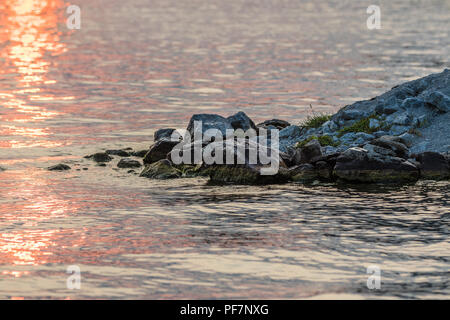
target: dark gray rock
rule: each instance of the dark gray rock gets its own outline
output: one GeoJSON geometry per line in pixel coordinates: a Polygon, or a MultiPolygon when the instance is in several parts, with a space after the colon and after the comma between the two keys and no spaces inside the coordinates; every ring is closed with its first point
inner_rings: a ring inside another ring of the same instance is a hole
{"type": "Polygon", "coordinates": [[[131,155],[137,157],[143,158],[147,154],[149,150],[138,150],[140,151],[135,151],[131,152],[131,155]]]}
{"type": "Polygon", "coordinates": [[[398,157],[402,158],[407,159],[409,155],[409,150],[400,138],[392,136],[382,136],[382,137],[372,140],[371,143],[373,145],[378,146],[385,149],[392,150],[395,154],[398,157]]]}
{"type": "Polygon", "coordinates": [[[141,163],[138,161],[130,159],[121,159],[117,165],[120,168],[136,168],[141,167],[141,163]]]}
{"type": "Polygon", "coordinates": [[[411,163],[401,158],[381,155],[369,152],[362,148],[350,148],[337,158],[333,174],[342,180],[353,182],[384,183],[400,183],[416,181],[419,176],[419,169],[411,163]]]}
{"type": "Polygon", "coordinates": [[[172,133],[177,129],[169,128],[164,128],[157,130],[154,134],[154,140],[155,142],[160,140],[162,139],[166,139],[170,140],[172,133]]]}
{"type": "Polygon", "coordinates": [[[130,153],[124,150],[106,150],[106,154],[110,155],[114,155],[122,157],[130,157],[130,153]]]}
{"type": "Polygon", "coordinates": [[[223,136],[226,136],[226,130],[234,130],[234,129],[230,122],[225,118],[219,115],[213,114],[196,114],[191,117],[188,125],[187,130],[194,138],[195,121],[201,121],[202,125],[202,131],[197,133],[203,135],[206,130],[212,129],[216,129],[221,132],[223,136]]]}
{"type": "Polygon", "coordinates": [[[313,139],[304,146],[300,148],[300,163],[310,163],[313,158],[322,156],[321,147],[320,143],[317,140],[313,139]]]}
{"type": "Polygon", "coordinates": [[[143,160],[144,164],[149,164],[166,158],[168,154],[179,142],[175,142],[167,139],[164,139],[157,141],[150,149],[145,156],[143,160]]]}
{"type": "Polygon", "coordinates": [[[288,148],[289,147],[293,146],[302,139],[303,135],[303,131],[299,126],[291,125],[279,131],[279,147],[281,152],[287,152],[288,148]]]}
{"type": "Polygon", "coordinates": [[[286,121],[278,119],[270,119],[272,120],[267,120],[263,122],[258,124],[257,127],[261,127],[267,129],[265,130],[276,129],[281,130],[291,125],[290,124],[290,123],[286,121]]]}
{"type": "Polygon", "coordinates": [[[313,165],[305,163],[289,169],[289,175],[291,180],[295,182],[310,182],[319,179],[319,174],[313,165]]]}
{"type": "Polygon", "coordinates": [[[250,129],[256,130],[256,126],[254,123],[244,112],[241,111],[227,118],[228,121],[235,130],[237,129],[241,129],[244,131],[246,131],[250,129]]]}
{"type": "Polygon", "coordinates": [[[61,171],[70,170],[71,168],[70,166],[63,164],[60,164],[56,165],[49,167],[48,168],[49,171],[61,171]]]}
{"type": "Polygon", "coordinates": [[[92,155],[86,156],[85,158],[91,159],[99,163],[110,162],[113,158],[110,156],[105,152],[99,152],[101,153],[96,153],[92,155]]]}
{"type": "Polygon", "coordinates": [[[450,167],[448,162],[445,156],[441,154],[434,152],[426,152],[419,154],[416,158],[420,165],[420,170],[421,178],[425,179],[436,180],[441,180],[450,178],[450,167]]]}

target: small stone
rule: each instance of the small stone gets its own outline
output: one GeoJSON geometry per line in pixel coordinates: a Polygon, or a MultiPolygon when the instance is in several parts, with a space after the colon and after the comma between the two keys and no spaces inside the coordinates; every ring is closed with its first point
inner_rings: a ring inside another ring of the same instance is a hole
{"type": "Polygon", "coordinates": [[[181,178],[181,171],[175,168],[169,160],[163,159],[148,165],[145,168],[139,176],[156,179],[162,179],[181,178]]]}
{"type": "Polygon", "coordinates": [[[120,168],[136,168],[141,167],[141,163],[138,161],[130,159],[121,159],[117,165],[120,168]]]}
{"type": "Polygon", "coordinates": [[[106,154],[110,155],[114,155],[122,157],[129,157],[130,155],[127,151],[121,150],[106,150],[106,154]]]}
{"type": "Polygon", "coordinates": [[[420,169],[421,177],[425,179],[437,180],[441,180],[450,178],[450,167],[445,156],[439,153],[433,152],[425,152],[418,155],[417,160],[421,163],[420,169]]]}
{"type": "Polygon", "coordinates": [[[376,129],[380,127],[380,121],[376,119],[372,118],[369,121],[369,128],[372,129],[376,129]]]}
{"type": "Polygon", "coordinates": [[[71,168],[70,166],[63,164],[59,164],[54,166],[48,167],[48,170],[53,171],[61,171],[70,170],[71,168]]]}
{"type": "Polygon", "coordinates": [[[104,162],[108,162],[112,160],[113,158],[108,155],[108,154],[104,152],[102,153],[96,153],[92,155],[88,156],[85,157],[88,158],[92,159],[96,162],[100,163],[104,162]]]}

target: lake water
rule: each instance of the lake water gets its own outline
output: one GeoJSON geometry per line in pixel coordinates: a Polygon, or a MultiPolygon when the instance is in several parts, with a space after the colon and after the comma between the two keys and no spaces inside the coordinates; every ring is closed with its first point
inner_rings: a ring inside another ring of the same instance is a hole
{"type": "Polygon", "coordinates": [[[0,299],[47,298],[68,299],[97,298],[244,298],[296,299],[301,298],[450,298],[449,182],[424,182],[402,187],[381,187],[332,185],[210,186],[204,179],[148,180],[115,168],[118,158],[102,169],[82,156],[104,149],[131,147],[138,150],[150,147],[154,131],[162,127],[184,128],[193,113],[218,113],[226,116],[243,109],[255,122],[278,117],[296,124],[312,112],[334,112],[344,105],[381,94],[395,85],[450,67],[450,0],[371,1],[381,7],[381,30],[367,30],[367,4],[362,1],[188,0],[71,0],[81,7],[81,30],[67,30],[64,0],[2,0],[0,4],[0,168],[0,212],[0,299]],[[81,289],[67,289],[67,267],[75,264],[81,271],[81,289]],[[381,289],[367,289],[367,266],[377,266],[381,273],[381,289]],[[46,167],[62,162],[73,168],[66,172],[49,172],[46,167]]]}

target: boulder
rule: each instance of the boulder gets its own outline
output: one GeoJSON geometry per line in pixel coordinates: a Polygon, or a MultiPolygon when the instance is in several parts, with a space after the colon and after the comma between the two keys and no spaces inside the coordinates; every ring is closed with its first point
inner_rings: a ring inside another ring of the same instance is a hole
{"type": "Polygon", "coordinates": [[[143,177],[155,179],[160,179],[181,178],[181,171],[174,167],[170,161],[166,159],[164,159],[147,165],[141,173],[140,176],[143,177]]]}
{"type": "MultiPolygon", "coordinates": [[[[70,170],[71,168],[70,166],[63,164],[59,164],[49,167],[48,168],[49,171],[61,171],[70,170]]],[[[0,167],[0,171],[2,171],[1,169],[0,167]]]]}
{"type": "Polygon", "coordinates": [[[138,161],[126,158],[125,159],[121,159],[117,165],[120,168],[136,168],[141,167],[141,163],[138,161]]]}
{"type": "Polygon", "coordinates": [[[373,145],[378,146],[385,149],[392,150],[395,154],[398,157],[402,158],[407,159],[409,154],[409,150],[408,149],[401,138],[392,136],[382,136],[382,137],[372,140],[371,143],[373,145]]]}
{"type": "Polygon", "coordinates": [[[450,167],[448,162],[445,156],[439,153],[433,152],[425,152],[418,155],[416,159],[420,164],[420,170],[421,178],[425,179],[436,180],[441,180],[450,178],[450,167]]]}
{"type": "Polygon", "coordinates": [[[146,154],[143,160],[144,164],[149,164],[166,158],[168,154],[179,142],[172,141],[168,139],[164,139],[157,141],[150,149],[146,154]]]}
{"type": "Polygon", "coordinates": [[[334,175],[340,179],[346,181],[355,182],[378,183],[400,183],[416,181],[419,176],[419,169],[411,163],[401,158],[371,153],[362,148],[350,148],[337,158],[336,164],[334,168],[334,175]]]}
{"type": "Polygon", "coordinates": [[[287,127],[286,127],[280,131],[279,132],[279,147],[281,152],[287,152],[288,148],[289,147],[293,146],[302,139],[303,130],[298,126],[292,125],[287,127]]]}
{"type": "Polygon", "coordinates": [[[170,140],[172,133],[177,129],[169,128],[164,128],[157,130],[154,134],[154,140],[155,142],[160,140],[162,139],[166,139],[170,140]]]}
{"type": "Polygon", "coordinates": [[[284,175],[281,169],[286,169],[286,166],[281,158],[276,158],[276,150],[270,148],[259,144],[248,139],[238,141],[228,140],[221,142],[214,142],[207,146],[211,150],[217,150],[217,143],[223,143],[222,151],[223,153],[224,164],[211,163],[205,166],[211,181],[217,183],[250,184],[263,184],[284,182],[288,180],[288,177],[284,175]],[[259,154],[259,151],[267,155],[266,160],[271,160],[271,163],[265,164],[258,155],[256,162],[253,162],[250,156],[252,154],[259,154]],[[225,161],[227,154],[234,154],[232,161],[225,161]]]}
{"type": "Polygon", "coordinates": [[[226,136],[226,130],[235,130],[229,121],[229,120],[219,115],[213,114],[196,114],[191,117],[188,125],[187,130],[191,135],[191,137],[194,137],[195,123],[197,121],[201,121],[202,126],[201,127],[201,131],[197,132],[198,135],[203,135],[206,130],[212,129],[216,129],[221,132],[223,136],[226,136]]]}
{"type": "Polygon", "coordinates": [[[141,150],[137,151],[134,151],[130,153],[132,156],[137,157],[143,158],[147,154],[149,150],[141,150]]]}
{"type": "Polygon", "coordinates": [[[270,119],[272,120],[267,120],[263,122],[258,124],[257,127],[266,128],[264,129],[269,130],[273,128],[280,130],[281,130],[291,125],[290,124],[290,123],[286,121],[277,119],[270,119]]]}
{"type": "Polygon", "coordinates": [[[306,145],[300,148],[300,163],[309,163],[313,158],[317,157],[322,156],[321,147],[320,143],[316,139],[312,139],[314,140],[309,141],[306,145]]]}
{"type": "Polygon", "coordinates": [[[257,129],[254,123],[244,112],[241,111],[227,118],[228,121],[235,130],[237,129],[241,129],[244,131],[246,131],[250,129],[256,130],[257,129]]]}

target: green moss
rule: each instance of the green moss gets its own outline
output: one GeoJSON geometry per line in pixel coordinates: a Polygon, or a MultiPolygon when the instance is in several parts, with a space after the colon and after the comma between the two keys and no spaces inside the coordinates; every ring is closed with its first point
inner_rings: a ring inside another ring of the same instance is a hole
{"type": "Polygon", "coordinates": [[[311,136],[297,143],[295,147],[298,148],[304,147],[307,143],[313,140],[318,140],[321,146],[331,146],[336,147],[340,144],[338,143],[333,141],[332,137],[331,137],[327,135],[316,137],[318,136],[311,136]]]}
{"type": "Polygon", "coordinates": [[[349,126],[345,127],[342,129],[337,132],[339,132],[338,137],[342,137],[344,134],[349,133],[355,133],[362,132],[370,134],[382,130],[389,130],[391,126],[387,126],[385,122],[380,120],[378,116],[374,114],[366,118],[361,119],[349,126]],[[379,126],[374,128],[370,128],[370,120],[372,119],[376,119],[380,121],[380,125],[379,126]]]}
{"type": "Polygon", "coordinates": [[[309,116],[299,125],[302,127],[310,129],[311,128],[318,128],[331,119],[331,115],[324,114],[320,113],[322,114],[315,114],[311,116],[309,116]]]}

